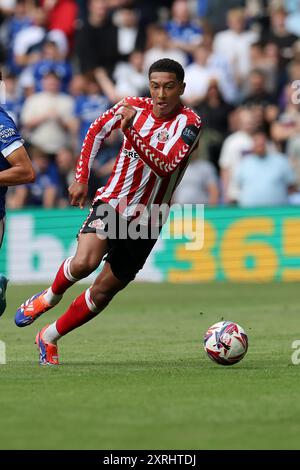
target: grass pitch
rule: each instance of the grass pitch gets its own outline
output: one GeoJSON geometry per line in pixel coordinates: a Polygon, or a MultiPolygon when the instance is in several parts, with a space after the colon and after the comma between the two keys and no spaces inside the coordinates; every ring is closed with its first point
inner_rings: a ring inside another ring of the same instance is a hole
{"type": "Polygon", "coordinates": [[[123,291],[99,317],[66,337],[60,343],[60,368],[43,368],[38,365],[34,339],[37,330],[58,317],[82,290],[82,286],[73,287],[58,306],[31,326],[21,329],[14,326],[13,319],[16,308],[26,298],[39,290],[37,286],[10,287],[8,291],[8,308],[0,322],[0,339],[7,343],[7,364],[0,366],[0,449],[300,449],[300,415],[299,382],[300,367],[292,364],[292,341],[300,339],[299,284],[213,284],[189,285],[145,284],[135,283],[123,291]],[[202,344],[202,337],[208,326],[224,318],[240,323],[249,335],[249,349],[247,355],[239,364],[228,367],[216,365],[205,355],[202,344]]]}

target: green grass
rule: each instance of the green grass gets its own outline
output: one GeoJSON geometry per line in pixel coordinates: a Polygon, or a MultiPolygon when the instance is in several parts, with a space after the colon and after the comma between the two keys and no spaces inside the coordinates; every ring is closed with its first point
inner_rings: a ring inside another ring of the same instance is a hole
{"type": "Polygon", "coordinates": [[[69,291],[59,306],[27,328],[19,329],[13,323],[14,311],[23,300],[38,290],[37,286],[10,287],[8,294],[8,309],[0,321],[0,339],[5,341],[7,346],[7,364],[0,366],[0,449],[300,449],[300,421],[299,379],[300,367],[291,364],[292,341],[300,338],[299,301],[299,284],[211,284],[193,285],[141,284],[137,283],[124,290],[99,317],[66,337],[60,343],[61,366],[57,368],[42,368],[38,366],[36,348],[33,343],[37,329],[58,317],[83,287],[78,285],[69,291]],[[218,366],[205,356],[202,345],[202,337],[207,328],[222,318],[232,320],[241,324],[249,335],[249,352],[239,364],[229,367],[218,366]]]}

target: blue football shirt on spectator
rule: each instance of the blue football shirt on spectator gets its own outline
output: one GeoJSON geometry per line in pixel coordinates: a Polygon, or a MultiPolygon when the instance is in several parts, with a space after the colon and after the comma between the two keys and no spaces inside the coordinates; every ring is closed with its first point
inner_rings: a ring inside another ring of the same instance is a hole
{"type": "Polygon", "coordinates": [[[54,163],[51,163],[45,172],[38,172],[36,169],[36,178],[35,182],[28,185],[27,186],[29,190],[28,205],[37,206],[43,206],[43,195],[45,191],[49,186],[58,188],[59,182],[59,178],[57,169],[54,163]]]}
{"type": "Polygon", "coordinates": [[[40,61],[33,66],[33,71],[32,71],[35,82],[36,90],[38,92],[42,91],[42,80],[44,76],[50,72],[54,72],[61,80],[61,92],[67,92],[70,81],[72,77],[72,67],[68,62],[64,61],[56,61],[48,59],[45,59],[40,61]]]}
{"type": "Polygon", "coordinates": [[[200,18],[205,17],[207,12],[208,2],[208,0],[198,0],[197,5],[197,10],[200,18]]]}
{"type": "Polygon", "coordinates": [[[199,42],[200,38],[202,34],[202,29],[197,25],[191,22],[184,24],[179,24],[171,20],[165,26],[166,29],[171,39],[176,40],[182,41],[186,43],[192,43],[199,42]]]}
{"type": "MultiPolygon", "coordinates": [[[[11,167],[6,159],[12,152],[16,150],[23,145],[23,141],[19,133],[13,120],[1,106],[0,109],[0,171],[3,171],[11,167]]],[[[5,197],[7,190],[7,186],[0,186],[0,219],[4,218],[5,212],[5,197]]]]}
{"type": "Polygon", "coordinates": [[[16,64],[14,60],[13,51],[14,42],[16,37],[19,32],[28,27],[32,25],[33,22],[31,18],[25,16],[20,18],[14,16],[9,19],[8,23],[7,36],[7,47],[8,49],[7,60],[6,62],[9,70],[16,73],[20,71],[21,67],[16,64]]]}
{"type": "Polygon", "coordinates": [[[110,107],[110,103],[106,96],[102,95],[82,95],[77,97],[75,105],[75,116],[80,120],[79,139],[81,148],[83,142],[87,132],[92,122],[105,112],[110,107]]]}

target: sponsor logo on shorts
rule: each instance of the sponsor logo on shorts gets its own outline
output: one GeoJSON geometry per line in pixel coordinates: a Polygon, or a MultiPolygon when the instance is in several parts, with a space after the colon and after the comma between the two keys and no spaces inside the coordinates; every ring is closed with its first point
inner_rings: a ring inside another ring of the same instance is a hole
{"type": "Polygon", "coordinates": [[[101,219],[97,219],[92,221],[88,224],[88,227],[93,228],[99,230],[103,230],[105,228],[105,224],[101,219]]]}

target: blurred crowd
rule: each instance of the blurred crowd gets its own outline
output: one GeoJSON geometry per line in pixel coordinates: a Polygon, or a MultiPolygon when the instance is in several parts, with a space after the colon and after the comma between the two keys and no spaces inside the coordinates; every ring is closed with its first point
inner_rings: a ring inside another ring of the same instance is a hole
{"type": "MultiPolygon", "coordinates": [[[[149,96],[147,69],[157,59],[167,57],[177,60],[185,68],[186,86],[182,101],[201,115],[204,124],[200,144],[174,197],[174,203],[236,204],[243,207],[300,204],[300,0],[150,0],[17,0],[0,0],[0,64],[6,87],[6,102],[2,104],[20,128],[37,173],[37,182],[8,191],[8,206],[12,209],[26,206],[63,207],[68,205],[68,187],[74,176],[74,170],[86,132],[93,121],[110,107],[125,96],[149,96]]],[[[105,184],[111,173],[123,137],[116,130],[105,143],[96,159],[91,175],[89,194],[91,201],[96,188],[105,184]]]]}

